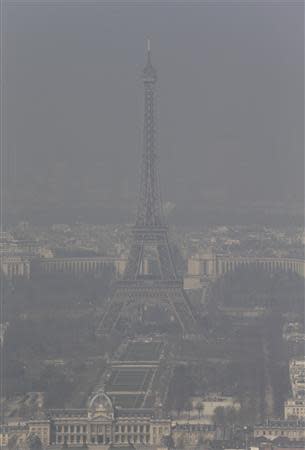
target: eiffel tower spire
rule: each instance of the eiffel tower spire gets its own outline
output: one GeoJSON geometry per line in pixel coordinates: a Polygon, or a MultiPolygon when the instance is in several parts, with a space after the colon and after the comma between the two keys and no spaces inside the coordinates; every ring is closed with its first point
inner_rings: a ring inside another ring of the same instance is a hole
{"type": "Polygon", "coordinates": [[[143,71],[144,95],[144,118],[143,147],[139,198],[136,222],[132,230],[132,242],[125,271],[122,280],[116,283],[114,295],[100,324],[99,330],[102,334],[109,333],[115,328],[126,331],[127,323],[129,323],[129,328],[136,323],[155,323],[156,329],[161,324],[156,322],[156,310],[160,311],[157,315],[161,321],[167,318],[169,323],[174,323],[184,336],[198,333],[197,324],[188,299],[183,289],[183,280],[178,278],[168,239],[168,230],[163,216],[158,174],[155,133],[154,105],[154,97],[157,75],[151,61],[150,43],[148,40],[147,51],[147,61],[143,71]],[[158,268],[152,273],[145,271],[145,253],[148,249],[155,254],[158,268]]]}

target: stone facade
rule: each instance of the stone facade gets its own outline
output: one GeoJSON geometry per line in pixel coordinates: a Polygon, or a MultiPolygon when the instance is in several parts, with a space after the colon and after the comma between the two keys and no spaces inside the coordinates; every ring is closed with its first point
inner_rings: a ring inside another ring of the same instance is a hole
{"type": "Polygon", "coordinates": [[[285,401],[284,410],[284,415],[285,419],[294,418],[301,419],[305,420],[305,399],[289,399],[285,401]]]}
{"type": "Polygon", "coordinates": [[[298,420],[269,420],[264,424],[255,426],[253,432],[255,437],[253,438],[264,437],[270,440],[273,440],[279,437],[285,437],[293,441],[305,441],[305,422],[298,420]]]}
{"type": "Polygon", "coordinates": [[[238,256],[217,254],[213,252],[205,253],[192,255],[188,260],[188,268],[184,282],[187,289],[195,289],[202,286],[207,280],[214,281],[226,273],[233,272],[240,267],[250,267],[259,268],[270,273],[274,273],[279,271],[290,272],[290,271],[295,272],[304,277],[305,271],[305,262],[303,259],[289,258],[254,257],[238,256]]]}
{"type": "Polygon", "coordinates": [[[85,444],[96,446],[125,445],[129,444],[146,445],[155,445],[160,446],[164,437],[170,435],[171,431],[171,423],[169,419],[155,418],[152,410],[143,411],[139,410],[133,412],[131,411],[118,412],[113,407],[111,399],[104,392],[99,392],[93,396],[90,401],[88,409],[55,410],[51,410],[47,412],[48,419],[32,420],[28,422],[29,432],[38,435],[44,446],[62,445],[66,444],[69,446],[81,446],[85,444]]]}

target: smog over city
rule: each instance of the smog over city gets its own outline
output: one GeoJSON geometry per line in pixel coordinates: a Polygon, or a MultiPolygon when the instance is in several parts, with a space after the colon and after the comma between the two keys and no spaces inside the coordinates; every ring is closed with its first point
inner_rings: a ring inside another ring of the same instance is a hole
{"type": "Polygon", "coordinates": [[[304,1],[271,0],[163,0],[0,0],[1,107],[0,198],[0,447],[7,450],[54,450],[62,448],[100,450],[222,450],[226,449],[261,450],[303,449],[305,445],[304,182],[304,1]]]}

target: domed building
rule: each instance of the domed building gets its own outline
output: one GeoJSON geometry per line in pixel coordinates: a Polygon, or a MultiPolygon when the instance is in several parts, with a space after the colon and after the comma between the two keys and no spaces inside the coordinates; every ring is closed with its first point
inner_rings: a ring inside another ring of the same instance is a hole
{"type": "Polygon", "coordinates": [[[162,437],[170,435],[171,427],[171,423],[169,419],[157,418],[153,409],[115,409],[111,397],[101,390],[93,394],[89,400],[87,409],[78,409],[48,410],[48,419],[35,420],[28,421],[29,433],[37,434],[45,447],[56,447],[66,445],[69,447],[82,447],[86,443],[89,447],[98,448],[120,447],[130,445],[160,446],[162,442],[162,437]]]}
{"type": "Polygon", "coordinates": [[[93,395],[93,397],[89,400],[88,415],[89,419],[99,419],[103,418],[106,420],[114,420],[114,408],[111,399],[105,392],[101,391],[93,395]]]}

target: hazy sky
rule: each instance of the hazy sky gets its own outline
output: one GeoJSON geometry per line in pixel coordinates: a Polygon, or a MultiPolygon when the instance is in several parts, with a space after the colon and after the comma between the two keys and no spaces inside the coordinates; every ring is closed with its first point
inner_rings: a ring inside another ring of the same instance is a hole
{"type": "Polygon", "coordinates": [[[163,197],[179,206],[189,201],[237,206],[244,203],[302,201],[304,181],[303,145],[304,125],[304,25],[303,2],[244,2],[243,6],[235,2],[206,2],[192,6],[150,6],[140,2],[142,6],[120,2],[110,6],[103,2],[28,2],[7,2],[5,24],[6,139],[9,156],[9,188],[17,205],[22,201],[29,209],[38,208],[47,198],[49,208],[68,207],[82,202],[97,207],[119,204],[121,200],[135,198],[140,163],[143,98],[141,71],[145,62],[146,38],[151,38],[152,60],[158,72],[157,108],[158,112],[158,145],[162,166],[160,171],[163,197]]]}

